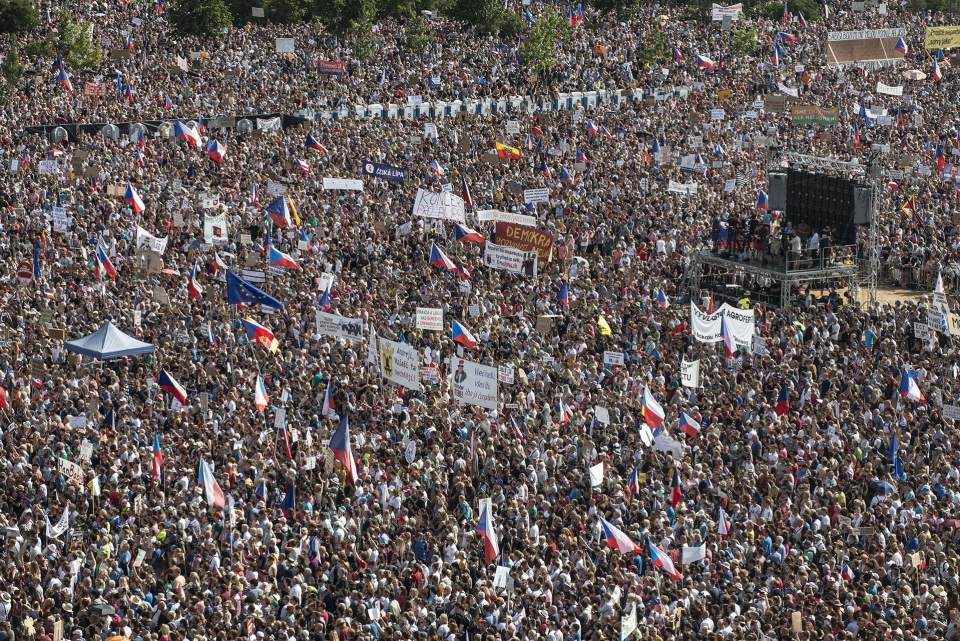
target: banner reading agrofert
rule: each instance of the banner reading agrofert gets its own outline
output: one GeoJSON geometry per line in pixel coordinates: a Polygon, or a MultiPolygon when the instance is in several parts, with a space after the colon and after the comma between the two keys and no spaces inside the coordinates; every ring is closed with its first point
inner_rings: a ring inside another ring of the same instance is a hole
{"type": "Polygon", "coordinates": [[[721,319],[734,338],[735,342],[738,346],[751,346],[755,326],[753,310],[745,310],[737,309],[725,303],[721,308],[712,314],[707,314],[691,302],[691,323],[693,336],[700,342],[716,342],[721,340],[721,319]]]}
{"type": "Polygon", "coordinates": [[[554,237],[547,233],[537,229],[504,222],[497,222],[495,228],[496,244],[515,248],[525,252],[537,251],[539,261],[551,261],[554,237]]]}

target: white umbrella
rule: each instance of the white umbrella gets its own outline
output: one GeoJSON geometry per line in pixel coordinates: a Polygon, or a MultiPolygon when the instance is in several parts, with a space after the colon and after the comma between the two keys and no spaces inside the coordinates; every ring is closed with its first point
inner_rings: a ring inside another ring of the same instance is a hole
{"type": "Polygon", "coordinates": [[[904,72],[904,76],[909,79],[914,80],[923,80],[928,76],[924,72],[917,70],[908,70],[904,72]]]}

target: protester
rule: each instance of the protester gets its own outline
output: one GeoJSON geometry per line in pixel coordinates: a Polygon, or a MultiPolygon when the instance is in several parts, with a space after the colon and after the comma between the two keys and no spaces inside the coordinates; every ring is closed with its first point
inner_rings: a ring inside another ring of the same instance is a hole
{"type": "Polygon", "coordinates": [[[2,393],[0,641],[142,641],[414,639],[611,640],[632,629],[639,639],[956,639],[960,622],[957,541],[960,467],[953,425],[960,368],[937,286],[953,297],[960,277],[954,161],[960,117],[954,108],[958,80],[948,57],[923,48],[925,26],[950,25],[950,16],[886,3],[885,12],[830,6],[829,16],[734,22],[758,30],[756,49],[738,55],[720,21],[687,22],[685,9],[655,7],[623,22],[586,10],[550,72],[531,76],[513,40],[481,35],[449,19],[429,17],[425,53],[408,50],[404,22],[378,21],[374,59],[353,60],[349,44],[309,25],[235,27],[216,43],[178,38],[153,3],[62,6],[91,24],[106,60],[93,71],[51,69],[53,59],[25,59],[33,72],[2,110],[2,393]],[[847,246],[836,228],[813,229],[763,205],[772,140],[789,152],[883,164],[878,247],[862,225],[847,246]],[[872,251],[881,258],[881,302],[895,285],[918,290],[911,300],[870,303],[861,278],[793,286],[791,306],[756,300],[746,279],[693,305],[731,310],[716,342],[697,341],[690,303],[692,253],[714,250],[738,227],[755,237],[740,260],[867,265],[872,251]],[[827,66],[827,32],[905,28],[905,61],[879,70],[827,66]],[[415,96],[430,104],[520,98],[551,109],[409,118],[356,117],[374,105],[406,107],[415,96]],[[795,91],[798,103],[838,109],[838,125],[793,125],[789,111],[768,110],[766,99],[795,91]],[[500,219],[538,229],[513,271],[497,268],[489,246],[511,242],[500,219]],[[87,131],[53,142],[56,125],[149,122],[146,132],[112,138],[87,131]],[[553,110],[564,94],[605,91],[597,105],[553,110]],[[81,351],[72,343],[110,324],[119,332],[81,351]],[[669,44],[653,65],[646,45],[657,30],[669,44]],[[219,127],[230,116],[252,120],[254,132],[219,127]],[[343,75],[318,74],[318,62],[343,63],[343,75]],[[276,53],[276,38],[293,38],[295,53],[276,53]],[[546,202],[528,203],[525,190],[546,188],[546,202]],[[90,351],[121,350],[118,358],[90,358],[90,351]],[[878,83],[903,89],[901,96],[878,92],[878,83]],[[764,339],[735,342],[730,330],[764,339]]]}

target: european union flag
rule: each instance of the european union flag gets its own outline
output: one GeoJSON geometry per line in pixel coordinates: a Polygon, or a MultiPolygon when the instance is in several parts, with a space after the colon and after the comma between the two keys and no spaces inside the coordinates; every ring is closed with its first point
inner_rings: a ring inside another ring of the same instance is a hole
{"type": "Polygon", "coordinates": [[[283,309],[283,303],[249,283],[230,271],[227,271],[226,278],[228,302],[230,305],[251,303],[255,304],[259,304],[276,309],[283,309]]]}

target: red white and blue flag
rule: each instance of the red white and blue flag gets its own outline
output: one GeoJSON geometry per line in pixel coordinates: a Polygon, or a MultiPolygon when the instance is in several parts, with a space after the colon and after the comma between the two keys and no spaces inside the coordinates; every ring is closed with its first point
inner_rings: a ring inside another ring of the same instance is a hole
{"type": "Polygon", "coordinates": [[[733,336],[727,325],[723,316],[721,316],[721,339],[724,345],[725,351],[727,358],[732,358],[738,349],[733,336]]]}
{"type": "Polygon", "coordinates": [[[901,396],[919,403],[926,404],[927,402],[916,381],[917,373],[908,368],[904,368],[901,379],[899,390],[901,396]]]}
{"type": "Polygon", "coordinates": [[[714,61],[707,57],[698,54],[696,57],[697,63],[697,67],[701,69],[706,69],[713,70],[715,65],[714,61]]]}
{"type": "Polygon", "coordinates": [[[155,431],[153,440],[152,479],[155,480],[160,476],[162,470],[163,460],[162,451],[158,434],[155,431]]]}
{"type": "Polygon", "coordinates": [[[269,250],[269,254],[270,266],[277,267],[281,267],[293,269],[300,269],[300,266],[296,263],[292,257],[278,250],[272,245],[269,250]]]}
{"type": "Polygon", "coordinates": [[[675,567],[669,556],[662,550],[652,543],[650,543],[650,554],[653,567],[660,567],[672,578],[676,580],[682,580],[683,576],[675,567]]]}
{"type": "Polygon", "coordinates": [[[348,420],[348,414],[344,412],[337,429],[332,436],[330,442],[329,446],[333,453],[335,459],[345,467],[348,483],[355,484],[358,477],[358,473],[355,460],[353,456],[350,440],[348,420]]]}
{"type": "Polygon", "coordinates": [[[482,536],[484,543],[484,556],[486,564],[492,562],[499,554],[499,546],[492,513],[492,501],[484,501],[484,507],[480,514],[476,531],[482,536]]]}
{"type": "Polygon", "coordinates": [[[158,379],[158,386],[172,395],[182,404],[186,404],[187,396],[185,388],[181,385],[164,369],[161,373],[158,379]]]}
{"type": "Polygon", "coordinates": [[[96,274],[97,278],[102,278],[105,273],[113,278],[117,278],[117,272],[110,259],[102,243],[98,242],[96,253],[96,274]]]}
{"type": "Polygon", "coordinates": [[[145,210],[145,206],[142,200],[136,191],[132,186],[132,184],[128,183],[124,198],[125,201],[131,203],[135,213],[139,214],[145,210]]]}
{"type": "Polygon", "coordinates": [[[457,267],[455,263],[446,256],[434,243],[431,247],[430,264],[447,269],[451,271],[456,271],[457,267]]]}
{"type": "Polygon", "coordinates": [[[209,505],[221,508],[225,507],[225,496],[214,476],[212,467],[203,459],[201,458],[198,476],[198,484],[203,486],[206,501],[209,505]]]}
{"type": "Polygon", "coordinates": [[[66,72],[62,66],[57,77],[57,82],[63,84],[67,89],[69,94],[73,94],[73,89],[71,81],[69,76],[66,72]]]}
{"type": "Polygon", "coordinates": [[[191,271],[188,286],[189,294],[192,299],[198,297],[204,292],[203,288],[199,283],[197,279],[198,273],[198,261],[196,261],[191,271]]]}
{"type": "Polygon", "coordinates": [[[330,382],[328,382],[327,385],[321,412],[322,417],[326,417],[330,415],[331,411],[335,409],[335,405],[330,382]]]}
{"type": "Polygon", "coordinates": [[[467,328],[466,326],[462,325],[457,320],[452,320],[452,338],[454,342],[457,342],[469,349],[475,347],[477,344],[477,340],[467,328]]]}
{"type": "Polygon", "coordinates": [[[598,517],[602,526],[607,543],[610,548],[617,550],[624,554],[642,554],[643,549],[634,543],[628,535],[603,518],[598,517]]]}
{"type": "Polygon", "coordinates": [[[463,242],[470,242],[481,243],[485,242],[485,237],[477,231],[459,224],[455,223],[455,231],[456,241],[463,242]]]}
{"type": "Polygon", "coordinates": [[[442,177],[444,174],[444,170],[437,160],[433,160],[430,165],[430,170],[434,172],[438,177],[442,177]]]}
{"type": "Polygon", "coordinates": [[[192,128],[178,120],[175,124],[175,138],[186,140],[191,147],[197,147],[201,142],[199,134],[192,128]]]}
{"type": "Polygon", "coordinates": [[[679,424],[680,429],[689,436],[694,437],[698,435],[701,429],[700,424],[684,412],[685,413],[681,413],[679,424]]]}
{"type": "Polygon", "coordinates": [[[322,153],[326,153],[327,149],[321,144],[317,141],[308,133],[305,142],[305,147],[311,149],[318,151],[322,153]]]}

